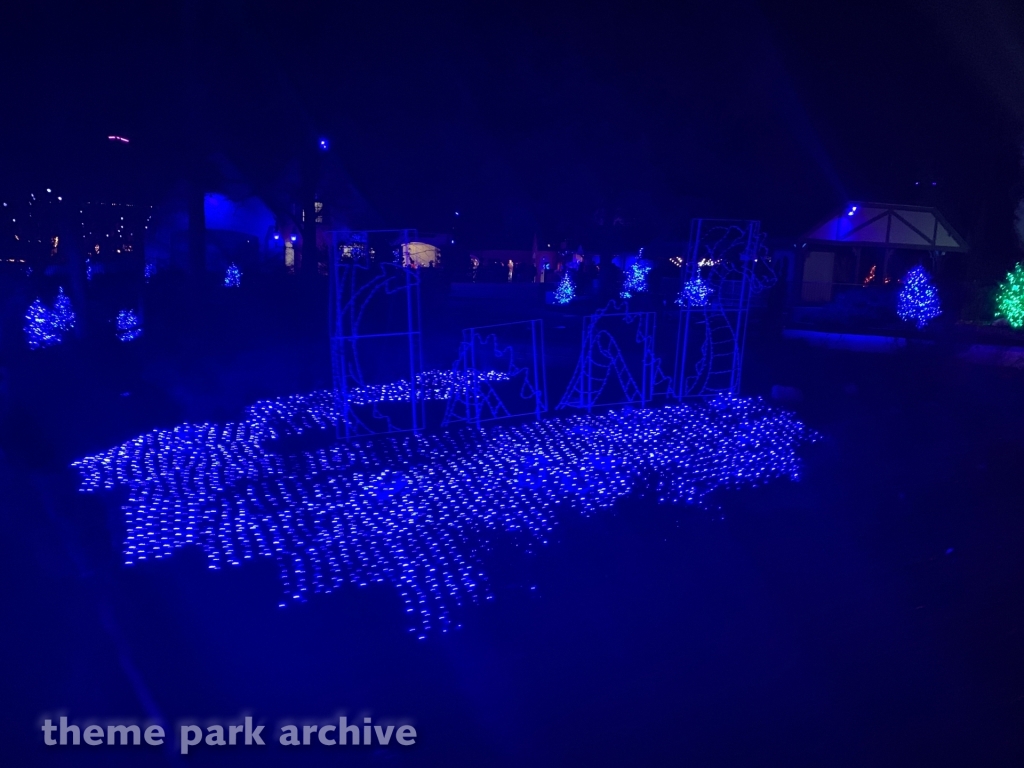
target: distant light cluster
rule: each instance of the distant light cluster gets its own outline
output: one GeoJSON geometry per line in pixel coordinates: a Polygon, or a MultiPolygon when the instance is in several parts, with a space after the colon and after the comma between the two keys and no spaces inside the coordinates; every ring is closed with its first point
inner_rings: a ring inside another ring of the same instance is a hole
{"type": "Polygon", "coordinates": [[[116,318],[117,334],[118,341],[125,342],[135,340],[142,334],[141,324],[138,317],[132,309],[120,310],[116,318]]]}
{"type": "Polygon", "coordinates": [[[571,511],[589,515],[630,493],[643,492],[663,502],[698,502],[716,488],[760,484],[776,478],[798,478],[801,464],[794,448],[816,436],[790,415],[751,399],[715,400],[706,408],[682,406],[614,411],[599,415],[552,419],[515,426],[455,430],[423,436],[388,437],[289,454],[274,453],[263,441],[294,423],[300,432],[308,422],[320,423],[332,405],[329,392],[277,401],[280,411],[257,403],[241,424],[193,424],[152,432],[75,463],[83,478],[81,491],[127,487],[125,558],[128,565],[169,556],[185,544],[201,547],[212,570],[262,556],[276,560],[286,599],[281,605],[349,584],[392,583],[400,593],[413,631],[422,639],[432,629],[449,630],[460,606],[492,597],[479,558],[500,536],[527,547],[547,544],[560,516],[571,511]]]}
{"type": "Polygon", "coordinates": [[[242,274],[241,270],[233,263],[227,267],[225,274],[224,283],[224,287],[232,287],[236,288],[241,286],[240,285],[242,274]]]}

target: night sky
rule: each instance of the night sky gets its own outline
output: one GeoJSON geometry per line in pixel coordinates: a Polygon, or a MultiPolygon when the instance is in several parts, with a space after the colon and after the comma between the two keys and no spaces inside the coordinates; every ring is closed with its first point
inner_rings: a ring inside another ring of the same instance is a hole
{"type": "Polygon", "coordinates": [[[176,3],[20,3],[7,11],[2,49],[5,90],[2,190],[6,196],[53,185],[87,198],[100,190],[159,205],[196,157],[212,158],[259,191],[286,177],[301,148],[327,136],[332,159],[366,203],[366,225],[448,231],[457,209],[464,235],[479,247],[528,247],[531,238],[593,241],[600,221],[622,220],[626,243],[682,240],[694,215],[760,218],[771,235],[794,239],[848,199],[935,203],[983,256],[1001,261],[1014,258],[1013,211],[1022,192],[1020,154],[1024,105],[1024,6],[1007,2],[868,2],[535,3],[358,3],[188,2],[176,3]],[[130,147],[112,147],[108,134],[130,137],[130,147]]]}

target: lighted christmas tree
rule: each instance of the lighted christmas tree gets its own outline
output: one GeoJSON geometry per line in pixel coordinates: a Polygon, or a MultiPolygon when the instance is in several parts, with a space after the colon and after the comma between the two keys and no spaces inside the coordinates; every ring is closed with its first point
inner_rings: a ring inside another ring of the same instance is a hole
{"type": "Polygon", "coordinates": [[[141,325],[138,317],[133,310],[128,309],[119,311],[116,321],[118,339],[123,342],[135,340],[141,335],[142,331],[141,325]]]}
{"type": "Polygon", "coordinates": [[[567,270],[556,288],[554,295],[554,301],[559,304],[567,304],[573,300],[575,296],[575,289],[567,270]]]}
{"type": "Polygon", "coordinates": [[[37,349],[60,343],[62,339],[62,335],[55,318],[54,313],[37,298],[30,306],[25,317],[24,331],[28,345],[32,349],[37,349]]]}
{"type": "Polygon", "coordinates": [[[225,287],[240,287],[240,282],[242,274],[241,270],[232,262],[228,267],[225,274],[224,283],[225,287]]]}
{"type": "Polygon", "coordinates": [[[688,281],[684,284],[683,289],[677,298],[675,303],[679,306],[684,307],[701,307],[707,305],[713,290],[707,282],[698,276],[688,281]]]}
{"type": "Polygon", "coordinates": [[[897,314],[902,320],[914,322],[918,329],[922,328],[941,313],[941,308],[938,293],[922,266],[916,266],[908,272],[904,280],[904,284],[899,293],[897,305],[897,314]]]}
{"type": "Polygon", "coordinates": [[[632,264],[628,270],[620,296],[622,298],[629,298],[635,293],[645,292],[647,289],[647,276],[652,268],[637,261],[632,264]]]}
{"type": "Polygon", "coordinates": [[[58,329],[63,332],[72,330],[75,324],[75,315],[70,300],[64,293],[62,287],[60,287],[54,305],[52,313],[52,317],[55,324],[58,329]]]}
{"type": "Polygon", "coordinates": [[[1021,328],[1024,324],[1024,267],[1021,263],[1017,263],[1013,271],[1007,274],[1006,279],[1000,284],[996,297],[996,317],[1004,318],[1013,328],[1021,328]]]}

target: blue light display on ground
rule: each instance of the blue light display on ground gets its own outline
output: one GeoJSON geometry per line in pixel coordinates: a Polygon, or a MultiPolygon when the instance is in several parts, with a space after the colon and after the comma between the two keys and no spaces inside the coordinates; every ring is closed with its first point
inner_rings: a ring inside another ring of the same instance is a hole
{"type": "MultiPolygon", "coordinates": [[[[464,375],[458,371],[440,370],[433,369],[416,375],[416,386],[417,398],[425,400],[449,400],[454,396],[465,392],[468,383],[475,379],[479,382],[492,381],[506,381],[510,378],[506,373],[495,371],[475,371],[470,369],[464,375]]],[[[366,385],[352,389],[348,395],[352,404],[361,405],[380,402],[407,402],[411,395],[411,389],[407,380],[400,380],[382,385],[366,385]]]]}
{"type": "MultiPolygon", "coordinates": [[[[260,442],[336,426],[338,411],[335,393],[329,390],[319,390],[311,393],[269,400],[259,401],[246,409],[244,423],[252,440],[260,442]]],[[[479,381],[499,381],[508,380],[507,374],[495,371],[467,371],[467,375],[457,371],[430,369],[416,376],[417,399],[444,401],[463,396],[471,382],[465,375],[474,376],[479,381]]],[[[411,392],[408,380],[399,380],[381,385],[366,385],[349,390],[349,401],[356,405],[393,402],[408,402],[411,392]]]]}
{"type": "Polygon", "coordinates": [[[561,514],[592,514],[628,494],[643,493],[663,503],[698,502],[715,489],[760,484],[776,478],[798,478],[801,466],[795,448],[816,436],[790,415],[752,399],[714,400],[706,407],[671,406],[658,409],[631,409],[483,429],[466,428],[425,435],[384,436],[293,453],[276,451],[271,439],[330,426],[337,413],[330,392],[257,403],[240,423],[192,424],[152,432],[74,464],[82,474],[82,491],[127,488],[125,558],[127,565],[164,558],[187,544],[202,548],[212,570],[264,556],[276,561],[286,598],[281,606],[347,585],[392,584],[402,597],[412,631],[422,638],[431,630],[453,627],[459,607],[492,597],[479,555],[502,537],[529,546],[546,545],[561,514]]]}

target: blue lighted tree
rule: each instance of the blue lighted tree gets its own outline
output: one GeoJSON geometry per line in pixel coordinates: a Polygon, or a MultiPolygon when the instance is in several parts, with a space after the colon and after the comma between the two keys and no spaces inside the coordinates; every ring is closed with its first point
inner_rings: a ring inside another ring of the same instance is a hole
{"type": "Polygon", "coordinates": [[[32,350],[46,347],[62,342],[62,335],[53,311],[47,308],[38,297],[28,309],[25,316],[24,331],[28,345],[32,350]]]}
{"type": "Polygon", "coordinates": [[[684,307],[701,307],[707,305],[713,290],[707,282],[699,276],[698,276],[685,283],[682,290],[677,298],[675,303],[679,306],[684,307]]]}
{"type": "Polygon", "coordinates": [[[554,295],[554,301],[559,304],[567,304],[575,298],[575,289],[567,270],[556,288],[554,295]]]}
{"type": "Polygon", "coordinates": [[[914,322],[918,329],[922,328],[941,313],[941,307],[937,289],[933,285],[926,271],[920,266],[916,266],[908,272],[904,280],[904,284],[899,293],[897,307],[897,314],[902,320],[914,322]]]}
{"type": "Polygon", "coordinates": [[[651,270],[650,266],[646,265],[639,261],[635,261],[630,265],[619,297],[628,299],[635,293],[647,292],[647,276],[651,270]]]}
{"type": "Polygon", "coordinates": [[[240,287],[240,283],[242,274],[241,270],[232,262],[228,267],[225,274],[224,283],[225,287],[240,287]]]}
{"type": "Polygon", "coordinates": [[[141,335],[142,331],[141,325],[138,317],[132,309],[120,310],[116,318],[117,334],[119,341],[125,342],[135,340],[141,335]]]}
{"type": "Polygon", "coordinates": [[[75,324],[75,315],[69,298],[65,295],[62,287],[60,287],[54,305],[52,316],[54,322],[59,331],[64,332],[72,330],[75,324]]]}

